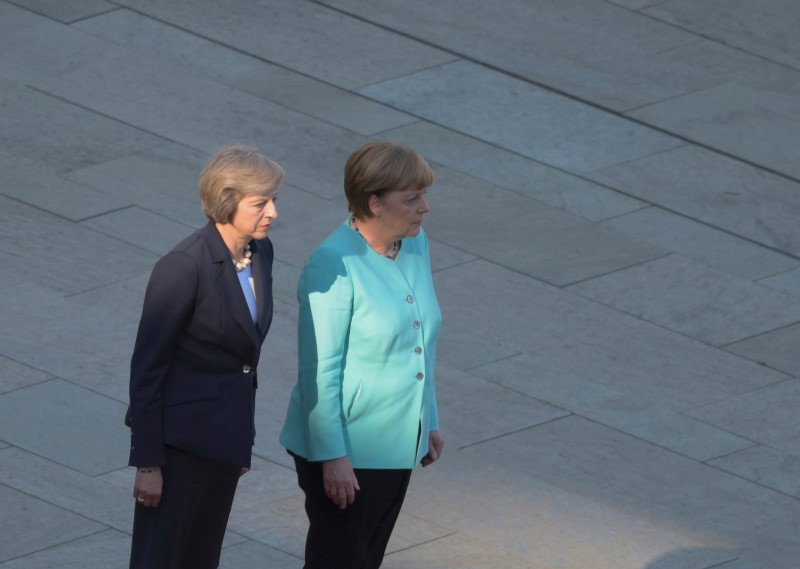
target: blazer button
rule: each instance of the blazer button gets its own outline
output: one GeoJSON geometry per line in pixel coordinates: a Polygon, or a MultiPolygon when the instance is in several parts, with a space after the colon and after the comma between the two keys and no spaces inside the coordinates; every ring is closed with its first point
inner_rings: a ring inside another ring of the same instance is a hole
{"type": "Polygon", "coordinates": [[[424,374],[422,372],[418,372],[420,373],[417,373],[416,378],[417,380],[421,380],[424,379],[424,374]]]}
{"type": "Polygon", "coordinates": [[[406,300],[407,300],[408,303],[413,303],[414,301],[414,297],[412,295],[408,295],[406,300]]]}
{"type": "Polygon", "coordinates": [[[421,354],[423,350],[422,349],[422,348],[418,346],[418,347],[415,348],[414,351],[417,355],[421,354]]]}
{"type": "Polygon", "coordinates": [[[251,367],[248,365],[244,365],[242,370],[244,373],[248,373],[251,371],[251,367]]]}
{"type": "Polygon", "coordinates": [[[420,321],[416,320],[415,322],[414,320],[413,326],[415,329],[419,329],[421,326],[421,325],[420,321]]]}

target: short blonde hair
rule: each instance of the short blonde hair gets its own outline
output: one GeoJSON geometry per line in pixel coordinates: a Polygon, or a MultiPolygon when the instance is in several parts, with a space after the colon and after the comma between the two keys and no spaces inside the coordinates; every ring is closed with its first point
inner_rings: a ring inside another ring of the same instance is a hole
{"type": "Polygon", "coordinates": [[[240,201],[247,194],[257,194],[267,196],[274,195],[283,180],[284,174],[282,168],[255,148],[241,145],[230,145],[222,148],[209,159],[200,175],[199,188],[202,208],[206,216],[214,223],[227,223],[231,222],[240,201]]]}
{"type": "Polygon", "coordinates": [[[348,202],[348,210],[361,219],[372,217],[372,213],[369,207],[369,199],[371,195],[380,196],[388,192],[410,188],[427,188],[433,183],[434,175],[430,165],[414,150],[403,145],[388,141],[372,141],[362,146],[352,153],[346,162],[344,174],[344,189],[348,202]]]}

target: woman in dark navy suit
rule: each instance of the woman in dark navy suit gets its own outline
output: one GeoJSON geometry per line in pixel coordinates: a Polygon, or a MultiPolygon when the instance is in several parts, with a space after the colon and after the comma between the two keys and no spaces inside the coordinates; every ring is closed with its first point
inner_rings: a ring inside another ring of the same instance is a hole
{"type": "Polygon", "coordinates": [[[273,249],[267,234],[277,214],[275,203],[283,175],[282,169],[255,149],[230,145],[211,157],[200,177],[201,203],[210,223],[189,236],[155,264],[148,284],[131,363],[130,404],[125,421],[132,433],[130,465],[137,468],[133,494],[136,501],[130,568],[135,569],[217,569],[221,546],[239,476],[249,470],[254,436],[256,373],[261,348],[272,319],[272,276],[273,249]]]}

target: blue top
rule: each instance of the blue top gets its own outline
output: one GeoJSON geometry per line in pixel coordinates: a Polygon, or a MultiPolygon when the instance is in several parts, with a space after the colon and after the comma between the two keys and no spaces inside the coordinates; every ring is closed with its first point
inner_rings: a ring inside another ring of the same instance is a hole
{"type": "Polygon", "coordinates": [[[249,264],[246,268],[241,271],[237,271],[237,275],[246,301],[250,312],[251,318],[255,324],[257,321],[257,303],[254,291],[253,284],[251,284],[252,273],[252,269],[249,264]]]}
{"type": "Polygon", "coordinates": [[[435,392],[436,339],[440,330],[441,314],[434,291],[427,238],[422,230],[418,236],[404,239],[398,257],[393,261],[374,251],[346,221],[322,242],[306,264],[298,284],[299,316],[299,358],[298,381],[292,393],[280,441],[289,450],[314,462],[347,456],[355,468],[391,469],[413,468],[427,452],[429,431],[439,429],[435,392]]]}

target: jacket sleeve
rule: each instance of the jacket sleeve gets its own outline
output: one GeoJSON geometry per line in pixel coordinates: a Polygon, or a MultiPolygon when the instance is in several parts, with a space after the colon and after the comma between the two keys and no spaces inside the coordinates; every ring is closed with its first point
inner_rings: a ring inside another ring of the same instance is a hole
{"type": "Polygon", "coordinates": [[[155,466],[165,463],[162,424],[162,386],[169,369],[182,334],[190,322],[194,311],[198,280],[196,267],[190,257],[181,252],[171,252],[156,263],[148,284],[131,363],[130,382],[130,404],[125,423],[131,428],[131,447],[129,464],[133,466],[155,466]]]}
{"type": "Polygon", "coordinates": [[[317,461],[342,457],[347,454],[345,440],[345,423],[341,401],[342,389],[342,369],[348,333],[353,312],[353,288],[351,279],[340,256],[332,251],[318,250],[309,261],[305,268],[298,287],[299,315],[298,345],[299,359],[299,372],[298,381],[301,397],[303,419],[307,421],[306,430],[306,447],[309,461],[317,461]]]}

